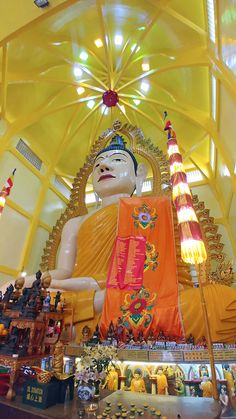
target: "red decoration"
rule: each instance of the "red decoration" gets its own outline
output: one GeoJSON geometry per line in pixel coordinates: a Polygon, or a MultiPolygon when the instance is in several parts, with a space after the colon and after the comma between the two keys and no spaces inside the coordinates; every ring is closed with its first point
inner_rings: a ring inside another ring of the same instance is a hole
{"type": "Polygon", "coordinates": [[[115,105],[119,102],[119,98],[117,92],[110,90],[106,90],[108,91],[104,92],[103,97],[102,95],[104,105],[108,106],[106,107],[110,107],[117,106],[115,105]]]}

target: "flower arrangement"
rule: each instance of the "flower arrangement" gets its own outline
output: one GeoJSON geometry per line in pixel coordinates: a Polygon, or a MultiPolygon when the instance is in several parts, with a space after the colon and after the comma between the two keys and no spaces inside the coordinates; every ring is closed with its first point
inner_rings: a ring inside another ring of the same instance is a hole
{"type": "Polygon", "coordinates": [[[85,368],[76,374],[76,379],[79,385],[80,384],[84,383],[92,385],[98,382],[100,383],[104,377],[104,372],[102,372],[98,373],[97,371],[93,371],[88,368],[85,368]]]}
{"type": "Polygon", "coordinates": [[[94,347],[84,347],[83,353],[81,357],[81,364],[83,368],[77,372],[75,376],[78,386],[85,384],[96,387],[97,392],[103,379],[105,379],[106,373],[108,368],[117,358],[117,349],[111,346],[106,346],[98,345],[94,347]]]}

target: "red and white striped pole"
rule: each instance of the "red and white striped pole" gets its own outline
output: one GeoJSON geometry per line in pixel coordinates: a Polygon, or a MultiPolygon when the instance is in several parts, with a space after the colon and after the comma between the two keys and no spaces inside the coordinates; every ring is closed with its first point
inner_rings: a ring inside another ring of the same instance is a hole
{"type": "Polygon", "coordinates": [[[17,169],[14,169],[11,176],[8,178],[5,184],[0,192],[0,217],[2,213],[5,205],[6,199],[6,198],[10,193],[11,189],[13,185],[13,178],[15,174],[16,170],[17,169]]]}

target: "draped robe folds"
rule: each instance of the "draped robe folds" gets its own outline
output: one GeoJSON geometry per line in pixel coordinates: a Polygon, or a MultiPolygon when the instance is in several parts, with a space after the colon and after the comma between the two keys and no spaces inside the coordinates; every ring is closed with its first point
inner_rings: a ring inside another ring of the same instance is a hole
{"type": "MultiPolygon", "coordinates": [[[[101,289],[105,289],[117,231],[118,205],[110,205],[99,210],[86,219],[81,226],[79,230],[77,242],[77,252],[75,268],[73,274],[76,281],[79,281],[79,277],[93,277],[97,282],[101,289]]],[[[212,338],[213,341],[234,342],[236,333],[236,292],[227,286],[210,284],[204,287],[205,296],[209,315],[212,338]]],[[[197,339],[206,334],[204,328],[199,289],[188,289],[181,292],[179,300],[179,306],[182,316],[184,330],[186,336],[192,335],[197,339]]],[[[93,302],[95,291],[93,290],[78,292],[64,292],[64,296],[68,307],[72,306],[74,310],[74,322],[76,326],[77,341],[80,339],[81,331],[84,324],[94,329],[100,317],[95,315],[93,302]]],[[[168,266],[168,252],[163,256],[166,266],[168,266]]],[[[119,301],[114,298],[113,303],[114,308],[118,307],[119,301]]],[[[102,316],[104,319],[104,312],[106,305],[106,299],[102,316]]],[[[114,291],[120,294],[120,289],[114,291]]],[[[108,288],[108,293],[113,289],[108,288]]]]}

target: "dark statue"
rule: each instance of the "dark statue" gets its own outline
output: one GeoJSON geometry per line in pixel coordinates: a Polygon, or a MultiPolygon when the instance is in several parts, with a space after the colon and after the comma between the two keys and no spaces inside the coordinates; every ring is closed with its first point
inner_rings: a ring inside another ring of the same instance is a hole
{"type": "Polygon", "coordinates": [[[14,287],[11,283],[7,288],[5,293],[4,294],[2,301],[5,303],[9,302],[9,301],[11,298],[12,294],[14,290],[14,287]]]}

